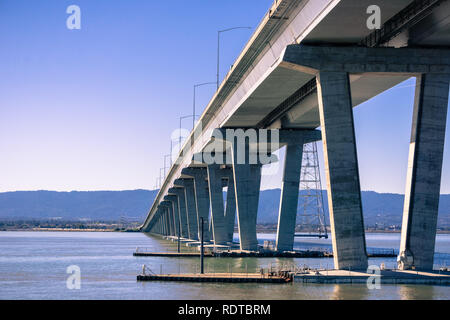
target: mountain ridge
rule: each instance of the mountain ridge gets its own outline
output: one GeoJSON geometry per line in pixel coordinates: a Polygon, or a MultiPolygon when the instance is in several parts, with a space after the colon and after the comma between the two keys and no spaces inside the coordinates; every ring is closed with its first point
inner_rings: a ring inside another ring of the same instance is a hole
{"type": "MultiPolygon", "coordinates": [[[[138,189],[134,190],[112,191],[77,191],[63,192],[43,190],[35,191],[17,191],[0,193],[0,219],[6,220],[29,219],[49,219],[53,218],[68,219],[109,220],[116,221],[123,217],[131,220],[140,221],[144,220],[158,191],[152,190],[138,189]]],[[[376,225],[401,225],[404,195],[392,193],[378,193],[374,191],[362,191],[362,198],[365,226],[376,225]]],[[[277,223],[280,189],[261,190],[258,215],[258,223],[266,224],[277,223]]],[[[440,200],[438,223],[438,227],[450,227],[450,194],[442,194],[440,200]]],[[[303,212],[304,191],[301,191],[298,208],[299,213],[303,212]]],[[[327,212],[328,208],[326,191],[322,189],[322,194],[325,212],[327,212]]]]}

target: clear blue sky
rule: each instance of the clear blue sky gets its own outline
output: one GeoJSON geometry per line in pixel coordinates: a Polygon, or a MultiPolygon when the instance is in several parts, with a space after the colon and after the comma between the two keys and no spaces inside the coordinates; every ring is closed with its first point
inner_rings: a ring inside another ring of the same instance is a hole
{"type": "MultiPolygon", "coordinates": [[[[179,125],[179,116],[191,113],[193,83],[215,81],[217,30],[237,26],[256,27],[273,0],[233,0],[221,1],[187,0],[161,1],[135,0],[38,0],[0,0],[0,192],[19,190],[97,190],[152,189],[163,163],[163,155],[169,153],[170,135],[179,125]],[[82,14],[82,30],[68,30],[66,26],[66,8],[73,3],[80,6],[82,14]]],[[[412,112],[414,81],[410,80],[355,109],[355,117],[362,190],[403,193],[404,189],[412,112]]],[[[240,52],[251,34],[251,30],[239,30],[224,34],[222,40],[221,78],[240,52]]],[[[450,193],[450,142],[446,139],[442,186],[442,193],[450,193]]],[[[203,109],[214,92],[214,86],[199,88],[197,109],[203,109]]],[[[263,179],[265,188],[278,186],[278,178],[263,179]]],[[[191,128],[188,119],[183,126],[191,128]]]]}

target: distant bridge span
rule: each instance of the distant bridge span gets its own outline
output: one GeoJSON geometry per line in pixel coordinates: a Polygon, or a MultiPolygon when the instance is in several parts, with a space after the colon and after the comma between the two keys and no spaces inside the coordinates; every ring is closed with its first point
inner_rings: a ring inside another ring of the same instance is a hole
{"type": "MultiPolygon", "coordinates": [[[[450,0],[277,0],[270,8],[203,113],[192,133],[186,140],[176,162],[172,166],[141,228],[143,232],[182,236],[198,240],[201,218],[208,222],[210,207],[212,211],[211,234],[205,234],[218,245],[230,243],[237,211],[241,250],[257,250],[256,221],[261,169],[261,163],[237,164],[233,151],[232,161],[223,165],[206,164],[193,160],[194,156],[205,152],[212,142],[211,133],[214,129],[268,129],[279,130],[280,143],[287,146],[276,246],[279,251],[292,250],[298,197],[299,174],[303,142],[323,140],[335,268],[363,269],[367,267],[367,259],[352,108],[411,77],[417,77],[416,95],[409,158],[399,262],[400,268],[432,269],[433,261],[450,77],[450,0]],[[369,30],[366,24],[368,18],[367,7],[377,4],[381,10],[381,30],[369,30]],[[223,185],[229,187],[229,200],[225,209],[221,198],[223,185]]],[[[235,152],[234,141],[228,141],[235,152]]]]}

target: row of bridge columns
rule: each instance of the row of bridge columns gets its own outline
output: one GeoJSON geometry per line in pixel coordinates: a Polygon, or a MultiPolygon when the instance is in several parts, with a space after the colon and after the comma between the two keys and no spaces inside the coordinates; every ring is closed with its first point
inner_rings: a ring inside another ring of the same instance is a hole
{"type": "MultiPolygon", "coordinates": [[[[366,269],[368,265],[362,207],[351,93],[348,72],[329,72],[317,73],[317,82],[321,131],[311,130],[279,130],[280,146],[286,145],[286,153],[279,210],[276,248],[280,251],[288,251],[293,249],[299,191],[303,144],[322,139],[323,145],[333,251],[335,269],[366,269]]],[[[180,236],[196,240],[200,238],[200,217],[208,222],[211,208],[211,231],[204,227],[204,240],[213,240],[215,244],[227,244],[232,241],[236,213],[238,224],[240,246],[241,250],[257,250],[256,227],[262,163],[238,163],[236,157],[236,145],[232,144],[233,152],[231,165],[216,164],[184,168],[181,174],[186,178],[178,179],[158,207],[158,218],[150,231],[166,235],[180,236]],[[228,186],[226,207],[223,200],[223,186],[228,186]]],[[[432,269],[437,221],[450,78],[448,74],[424,74],[418,76],[409,156],[399,260],[399,268],[432,269]]],[[[246,141],[246,156],[250,159],[250,149],[246,141]]]]}

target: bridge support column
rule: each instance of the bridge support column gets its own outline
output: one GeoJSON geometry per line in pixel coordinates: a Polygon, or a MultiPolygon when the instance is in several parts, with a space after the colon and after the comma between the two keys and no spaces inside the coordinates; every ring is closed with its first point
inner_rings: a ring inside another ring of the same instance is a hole
{"type": "Polygon", "coordinates": [[[203,228],[204,236],[203,234],[204,241],[210,241],[210,233],[208,232],[209,218],[209,204],[210,206],[209,194],[207,178],[207,168],[185,168],[182,170],[182,174],[193,177],[194,183],[195,200],[197,216],[198,236],[200,240],[201,230],[201,218],[203,218],[204,223],[203,228]]]}
{"type": "Polygon", "coordinates": [[[161,234],[163,233],[162,224],[162,216],[160,211],[159,216],[160,214],[158,221],[159,219],[158,224],[158,233],[161,234]]]}
{"type": "Polygon", "coordinates": [[[227,189],[227,194],[225,212],[226,237],[226,241],[231,243],[233,240],[234,229],[236,216],[236,206],[235,187],[233,175],[233,171],[230,169],[224,169],[229,171],[227,175],[228,180],[227,189]]]}
{"type": "Polygon", "coordinates": [[[166,229],[167,233],[166,235],[171,235],[172,230],[171,225],[172,224],[171,219],[169,208],[169,203],[168,201],[164,201],[160,203],[160,207],[161,207],[164,213],[166,229]]]}
{"type": "Polygon", "coordinates": [[[150,232],[153,233],[157,233],[156,230],[157,223],[157,219],[155,219],[155,222],[154,220],[152,227],[151,225],[150,232]]]}
{"type": "Polygon", "coordinates": [[[180,222],[179,218],[178,203],[178,197],[175,195],[168,195],[163,198],[171,203],[171,209],[173,217],[174,232],[174,236],[178,236],[179,235],[181,236],[180,222]]]}
{"type": "MultiPolygon", "coordinates": [[[[213,134],[216,144],[212,145],[210,149],[215,151],[215,158],[225,160],[225,163],[229,164],[231,159],[233,170],[233,177],[240,244],[240,249],[254,251],[258,249],[256,229],[258,206],[260,189],[262,164],[268,164],[272,162],[277,158],[270,153],[278,149],[278,130],[261,130],[236,128],[234,129],[227,129],[221,128],[214,130],[213,134]],[[231,147],[231,158],[229,155],[230,145],[231,147]]],[[[227,233],[227,239],[232,238],[232,231],[230,226],[227,233]]],[[[234,211],[233,207],[229,207],[230,212],[234,211]]],[[[233,219],[230,214],[229,219],[233,219]]]]}
{"type": "Polygon", "coordinates": [[[261,170],[262,166],[257,160],[257,164],[250,164],[250,147],[247,139],[239,141],[238,139],[233,139],[232,144],[232,152],[233,172],[235,188],[236,203],[240,244],[240,250],[247,250],[256,251],[258,247],[256,228],[260,189],[261,177],[261,170]],[[239,148],[244,149],[245,158],[239,158],[239,148]],[[241,143],[246,144],[242,146],[238,145],[241,143]],[[244,159],[244,163],[240,162],[244,159]]]}
{"type": "Polygon", "coordinates": [[[433,266],[438,210],[440,193],[441,177],[447,113],[450,75],[446,74],[425,74],[417,77],[412,129],[404,205],[400,251],[398,259],[398,268],[403,269],[409,269],[414,266],[418,270],[431,270],[433,266]]]}
{"type": "Polygon", "coordinates": [[[185,195],[184,188],[169,188],[168,192],[176,195],[178,199],[178,210],[180,222],[181,233],[181,237],[185,238],[189,238],[188,225],[186,206],[185,195]]]}
{"type": "Polygon", "coordinates": [[[299,186],[302,162],[304,144],[320,140],[321,131],[316,130],[282,130],[280,133],[280,143],[286,145],[285,161],[279,210],[277,234],[276,247],[276,251],[289,251],[293,250],[299,192],[299,186]]]}
{"type": "Polygon", "coordinates": [[[276,251],[292,251],[293,247],[296,221],[298,203],[300,174],[302,162],[303,148],[303,137],[299,137],[298,143],[291,143],[286,146],[286,152],[283,177],[279,210],[276,246],[276,251]]]}
{"type": "Polygon", "coordinates": [[[165,235],[166,236],[170,235],[169,219],[168,218],[167,208],[166,206],[162,206],[163,213],[164,219],[165,235]]]}
{"type": "Polygon", "coordinates": [[[185,179],[181,178],[174,181],[174,185],[183,187],[186,207],[187,220],[189,239],[198,240],[198,233],[197,214],[195,200],[195,195],[194,184],[193,179],[185,179]]]}
{"type": "Polygon", "coordinates": [[[157,234],[159,234],[159,226],[160,218],[159,216],[156,220],[156,222],[153,228],[153,232],[157,234]]]}
{"type": "Polygon", "coordinates": [[[161,223],[162,235],[166,235],[166,231],[165,216],[163,208],[161,211],[161,223]]]}
{"type": "Polygon", "coordinates": [[[197,213],[195,199],[194,181],[191,179],[186,179],[184,182],[186,202],[187,212],[188,216],[189,234],[189,238],[195,240],[199,240],[198,234],[198,230],[197,213]]]}
{"type": "Polygon", "coordinates": [[[158,232],[159,234],[163,234],[163,230],[162,219],[163,219],[162,214],[162,210],[159,210],[159,217],[158,221],[159,219],[158,223],[159,227],[158,225],[158,232]]]}
{"type": "Polygon", "coordinates": [[[336,269],[367,269],[368,264],[367,259],[360,186],[351,96],[350,91],[349,75],[345,72],[319,72],[317,79],[319,110],[324,150],[325,168],[328,187],[328,198],[333,247],[334,263],[336,269]]]}
{"type": "Polygon", "coordinates": [[[223,190],[222,176],[221,169],[221,165],[216,164],[212,164],[207,166],[209,188],[210,202],[212,215],[211,224],[214,244],[219,245],[223,245],[227,243],[227,233],[225,215],[224,209],[223,190]]]}
{"type": "Polygon", "coordinates": [[[160,230],[159,226],[160,227],[161,216],[160,213],[157,212],[158,216],[158,218],[156,220],[155,227],[153,228],[153,232],[155,232],[157,234],[161,233],[160,230]]]}
{"type": "Polygon", "coordinates": [[[173,236],[177,235],[176,234],[175,220],[174,217],[173,206],[172,202],[169,201],[167,207],[167,211],[169,218],[170,235],[173,236]]]}
{"type": "Polygon", "coordinates": [[[171,235],[170,234],[169,221],[167,212],[167,208],[165,207],[163,208],[164,214],[165,231],[165,236],[171,235]]]}
{"type": "Polygon", "coordinates": [[[235,164],[233,167],[234,171],[234,175],[236,199],[240,245],[240,250],[250,250],[254,251],[258,249],[258,245],[256,231],[257,216],[259,199],[261,176],[261,164],[235,164]]]}

